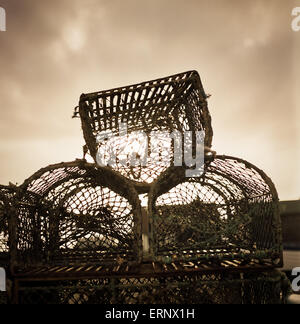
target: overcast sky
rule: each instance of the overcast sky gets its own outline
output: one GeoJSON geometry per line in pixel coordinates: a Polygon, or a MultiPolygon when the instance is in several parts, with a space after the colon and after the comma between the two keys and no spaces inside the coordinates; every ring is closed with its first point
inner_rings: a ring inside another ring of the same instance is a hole
{"type": "Polygon", "coordinates": [[[300,199],[300,115],[299,111],[300,93],[300,34],[291,30],[292,10],[300,1],[282,0],[125,0],[1,0],[0,6],[6,9],[8,31],[0,33],[0,154],[1,160],[0,183],[21,183],[34,172],[46,165],[82,157],[81,148],[83,141],[79,120],[72,120],[71,116],[81,93],[106,89],[161,77],[193,69],[198,70],[207,93],[212,95],[209,101],[214,130],[213,148],[219,153],[237,156],[248,160],[264,170],[275,182],[281,199],[300,199]]]}

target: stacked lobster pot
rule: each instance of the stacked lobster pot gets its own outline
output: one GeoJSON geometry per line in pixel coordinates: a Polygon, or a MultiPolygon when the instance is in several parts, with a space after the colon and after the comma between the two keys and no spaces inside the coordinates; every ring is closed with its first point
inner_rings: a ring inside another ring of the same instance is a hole
{"type": "Polygon", "coordinates": [[[281,228],[277,192],[270,178],[262,171],[250,163],[239,158],[217,154],[211,149],[213,133],[206,95],[197,72],[193,71],[126,87],[82,95],[73,117],[81,117],[83,133],[86,143],[83,159],[52,165],[40,170],[17,188],[2,188],[0,199],[0,260],[7,269],[10,281],[9,302],[27,304],[43,303],[90,304],[263,303],[281,303],[285,301],[288,287],[284,275],[276,269],[282,266],[281,228]]]}

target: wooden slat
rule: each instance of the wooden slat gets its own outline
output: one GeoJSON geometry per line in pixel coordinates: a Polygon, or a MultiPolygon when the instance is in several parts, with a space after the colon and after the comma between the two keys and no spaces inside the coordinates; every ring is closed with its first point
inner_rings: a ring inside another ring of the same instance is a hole
{"type": "Polygon", "coordinates": [[[70,267],[63,267],[55,271],[57,273],[65,271],[70,267]]]}
{"type": "Polygon", "coordinates": [[[110,277],[117,276],[121,278],[130,276],[135,277],[147,277],[164,275],[172,275],[188,273],[217,273],[220,271],[262,271],[262,269],[270,269],[274,268],[270,262],[260,263],[256,260],[240,265],[238,260],[230,260],[219,262],[214,262],[207,260],[209,261],[195,262],[173,262],[170,264],[164,264],[157,262],[153,262],[141,264],[139,267],[135,266],[130,267],[130,265],[126,263],[107,266],[102,265],[100,266],[93,265],[85,266],[58,266],[50,268],[41,267],[41,268],[33,270],[27,272],[17,273],[17,278],[23,278],[27,280],[38,280],[38,278],[45,280],[51,280],[55,278],[72,278],[76,279],[85,278],[110,277]]]}

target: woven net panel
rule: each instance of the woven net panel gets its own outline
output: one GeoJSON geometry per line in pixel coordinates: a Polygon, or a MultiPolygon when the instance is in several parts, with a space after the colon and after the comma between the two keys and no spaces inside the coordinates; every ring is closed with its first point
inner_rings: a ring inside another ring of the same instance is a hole
{"type": "Polygon", "coordinates": [[[12,210],[11,210],[14,205],[14,201],[16,194],[16,189],[12,187],[4,186],[0,186],[0,266],[7,266],[8,261],[9,249],[9,220],[11,216],[12,210]]]}
{"type": "Polygon", "coordinates": [[[173,76],[117,89],[82,95],[80,100],[79,111],[82,122],[84,137],[92,157],[98,162],[97,155],[102,158],[100,163],[104,164],[108,162],[106,157],[112,155],[116,157],[111,165],[116,170],[133,181],[150,183],[155,179],[172,164],[173,156],[165,154],[166,150],[172,152],[172,141],[165,136],[166,133],[170,134],[176,131],[204,131],[204,144],[211,148],[212,136],[211,118],[207,106],[207,97],[203,89],[198,72],[192,71],[173,76]],[[108,132],[112,132],[117,138],[103,139],[103,135],[108,132]],[[120,123],[126,124],[127,132],[120,131],[120,123]],[[154,136],[153,132],[160,131],[162,135],[154,136]],[[149,158],[147,162],[143,158],[146,153],[149,158]],[[132,155],[135,162],[132,164],[132,155]]]}
{"type": "Polygon", "coordinates": [[[7,208],[7,204],[9,204],[10,196],[11,195],[8,188],[2,187],[0,189],[0,266],[1,264],[1,260],[8,252],[8,221],[7,208]]]}
{"type": "Polygon", "coordinates": [[[158,259],[167,262],[174,260],[193,260],[211,258],[221,261],[225,259],[238,259],[249,260],[253,258],[264,259],[279,266],[282,258],[281,251],[281,232],[277,193],[270,179],[266,177],[264,173],[252,165],[245,161],[231,157],[217,156],[215,160],[206,166],[204,175],[199,178],[188,178],[182,177],[176,180],[172,189],[167,191],[158,184],[155,189],[156,193],[152,199],[150,207],[153,227],[152,234],[152,244],[154,248],[154,253],[158,259]]]}
{"type": "Polygon", "coordinates": [[[42,283],[28,283],[20,287],[19,296],[19,304],[107,304],[183,304],[278,304],[286,302],[285,278],[282,274],[275,272],[268,273],[244,274],[242,279],[240,274],[211,274],[193,275],[183,274],[179,276],[172,277],[106,278],[94,280],[66,281],[62,282],[42,283]]]}
{"type": "Polygon", "coordinates": [[[24,250],[40,251],[34,255],[41,263],[54,264],[89,264],[111,262],[120,262],[124,258],[128,260],[138,260],[138,245],[140,240],[139,236],[138,199],[128,185],[114,174],[91,165],[74,162],[51,166],[42,170],[26,181],[24,187],[30,192],[37,194],[40,198],[37,204],[37,213],[23,216],[19,221],[19,231],[33,233],[30,237],[26,235],[19,235],[18,247],[20,255],[24,255],[24,250]]]}

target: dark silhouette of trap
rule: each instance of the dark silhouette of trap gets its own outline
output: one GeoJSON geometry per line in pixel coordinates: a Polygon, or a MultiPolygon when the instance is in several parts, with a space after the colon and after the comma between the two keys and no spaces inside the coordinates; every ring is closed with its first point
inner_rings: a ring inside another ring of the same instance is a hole
{"type": "Polygon", "coordinates": [[[89,154],[93,157],[95,163],[80,160],[48,166],[34,174],[19,187],[0,187],[0,261],[7,270],[12,284],[9,301],[15,303],[88,303],[92,304],[133,303],[277,303],[285,301],[288,291],[287,279],[276,269],[282,266],[282,253],[281,230],[277,193],[273,183],[264,172],[248,162],[238,158],[216,155],[210,150],[212,142],[212,127],[207,105],[207,98],[197,72],[192,71],[157,80],[111,90],[82,95],[74,116],[81,116],[83,132],[89,154]],[[137,131],[143,131],[150,140],[152,130],[165,131],[203,131],[206,150],[204,171],[201,177],[186,177],[186,166],[177,167],[172,164],[172,155],[167,163],[151,162],[143,166],[131,167],[117,162],[114,166],[97,166],[97,152],[106,153],[109,149],[130,146],[130,137],[137,131]],[[97,142],[98,134],[105,131],[113,132],[117,137],[110,142],[105,138],[97,142]],[[119,134],[119,122],[127,124],[128,135],[119,134]]]}
{"type": "MultiPolygon", "coordinates": [[[[207,97],[205,93],[198,72],[191,71],[165,78],[120,88],[88,94],[82,94],[78,108],[73,116],[80,116],[82,123],[83,134],[90,153],[96,163],[99,150],[103,154],[113,148],[118,158],[124,149],[136,141],[133,133],[142,131],[155,148],[161,147],[161,153],[172,145],[163,135],[157,139],[150,134],[156,131],[171,133],[175,131],[182,133],[186,131],[205,131],[204,146],[211,148],[213,134],[210,116],[207,105],[207,97]],[[97,136],[103,132],[110,130],[119,138],[109,141],[97,141],[97,136]],[[119,132],[120,123],[126,123],[128,136],[119,132]]],[[[165,162],[158,159],[150,159],[145,167],[123,165],[117,161],[115,167],[118,172],[135,181],[151,183],[155,179],[172,164],[174,156],[170,155],[165,162]]]]}

